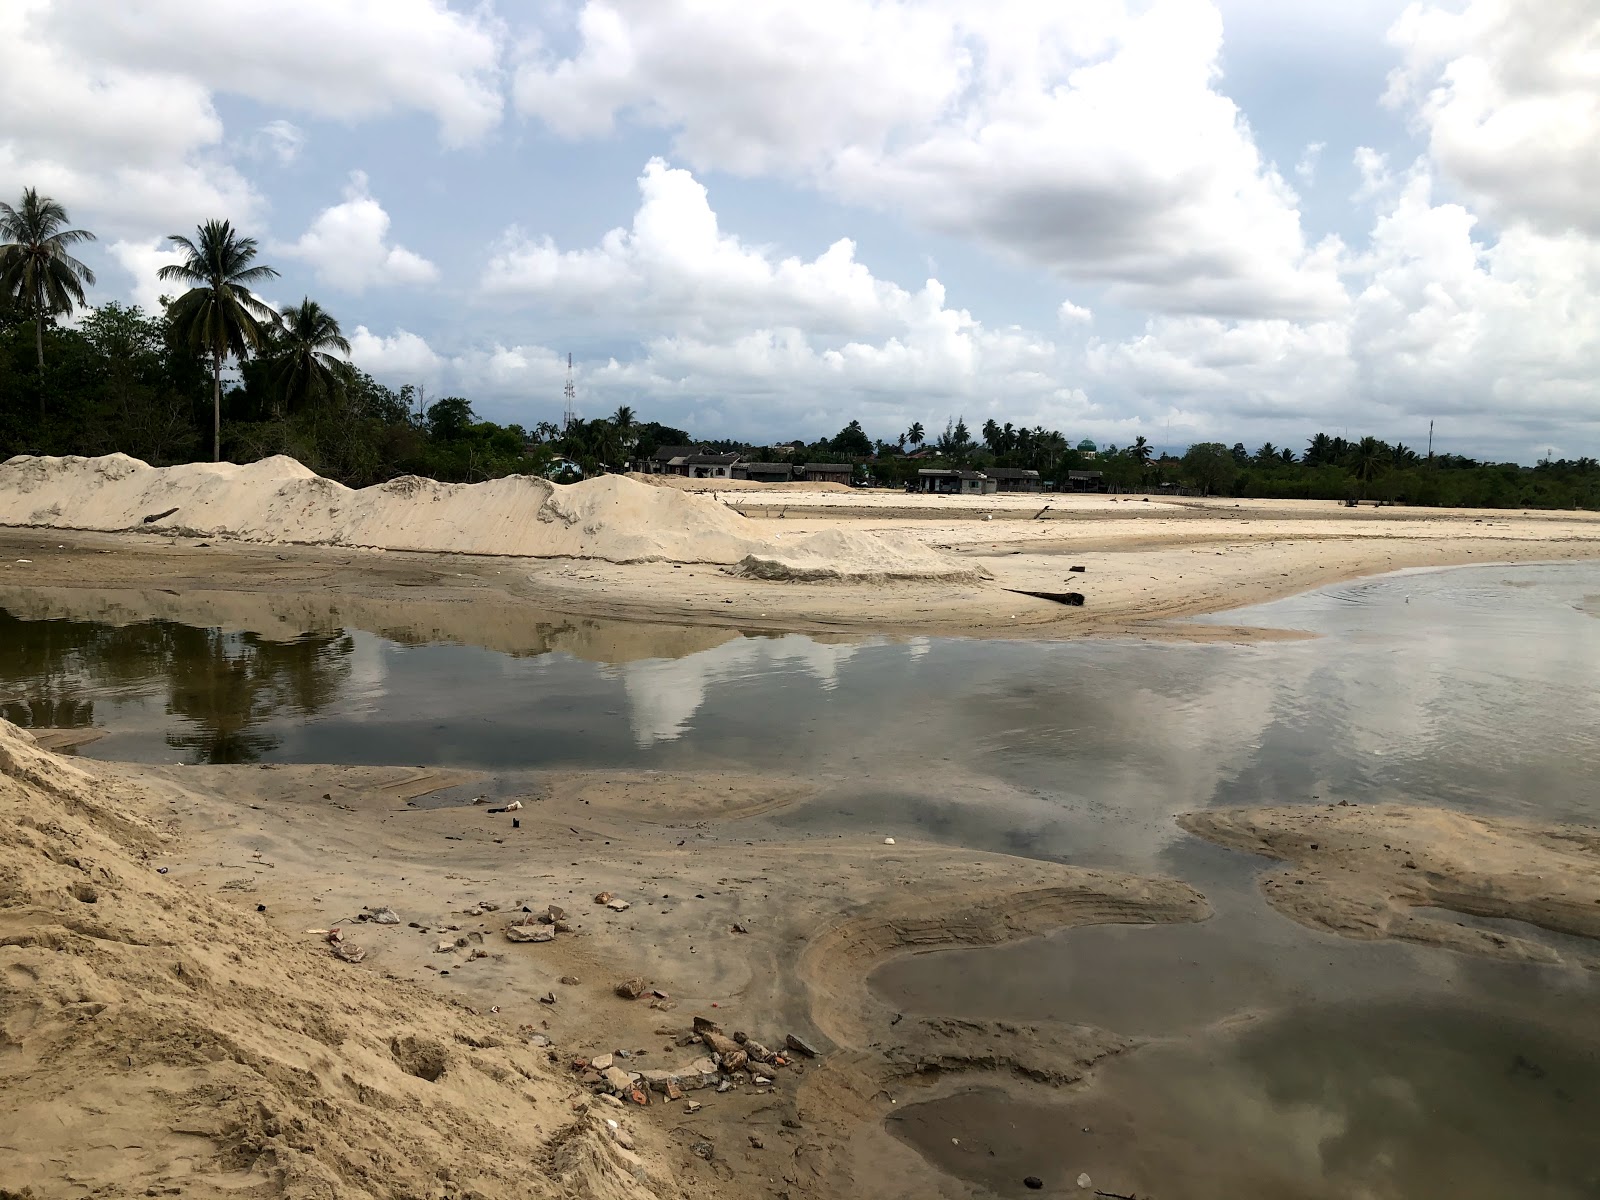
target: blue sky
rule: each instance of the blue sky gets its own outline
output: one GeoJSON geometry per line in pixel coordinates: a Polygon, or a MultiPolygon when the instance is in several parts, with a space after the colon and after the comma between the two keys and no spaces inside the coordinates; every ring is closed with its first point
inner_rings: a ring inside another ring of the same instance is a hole
{"type": "Polygon", "coordinates": [[[96,299],[155,301],[165,235],[225,215],[257,237],[282,278],[265,290],[275,304],[313,295],[341,319],[358,363],[385,381],[469,396],[481,415],[529,424],[559,416],[566,353],[575,355],[580,411],[600,416],[621,404],[699,435],[774,440],[830,434],[855,417],[881,438],[958,415],[1044,425],[1103,441],[1301,443],[1319,428],[1420,443],[1435,419],[1441,448],[1521,461],[1600,450],[1600,19],[1583,0],[1352,0],[1288,4],[1251,0],[996,0],[981,7],[952,0],[625,0],[447,5],[443,0],[216,0],[199,10],[178,0],[109,7],[97,0],[16,0],[0,9],[0,34],[18,49],[0,90],[0,195],[37,185],[98,233],[96,299]]]}

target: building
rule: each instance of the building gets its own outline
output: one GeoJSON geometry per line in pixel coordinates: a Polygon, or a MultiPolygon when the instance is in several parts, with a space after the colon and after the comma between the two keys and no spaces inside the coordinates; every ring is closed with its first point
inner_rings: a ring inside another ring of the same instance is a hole
{"type": "Polygon", "coordinates": [[[687,474],[686,465],[688,457],[700,452],[701,448],[693,446],[661,446],[641,464],[645,474],[687,474]]]}
{"type": "Polygon", "coordinates": [[[945,495],[979,495],[995,493],[998,489],[998,482],[979,470],[933,469],[918,469],[917,490],[922,493],[945,495]]]}
{"type": "Polygon", "coordinates": [[[1103,473],[1099,471],[1089,471],[1069,470],[1067,474],[1067,485],[1066,490],[1074,492],[1103,492],[1107,490],[1103,477],[1103,473]]]}
{"type": "Polygon", "coordinates": [[[849,464],[833,464],[807,463],[801,469],[801,475],[807,482],[830,482],[850,484],[855,468],[849,464]]]}
{"type": "Polygon", "coordinates": [[[741,456],[736,453],[697,453],[686,456],[683,474],[695,479],[731,479],[734,465],[741,461],[741,456]]]}
{"type": "Polygon", "coordinates": [[[1094,461],[1097,457],[1098,452],[1096,443],[1090,439],[1085,439],[1081,440],[1077,447],[1077,451],[1082,458],[1089,461],[1094,461]]]}
{"type": "Polygon", "coordinates": [[[795,469],[790,463],[757,462],[741,462],[734,464],[732,478],[737,479],[747,479],[753,482],[774,483],[789,482],[794,479],[795,469]]]}
{"type": "Polygon", "coordinates": [[[1031,469],[1004,467],[985,468],[984,474],[996,483],[998,492],[1041,492],[1043,485],[1040,473],[1031,469]]]}

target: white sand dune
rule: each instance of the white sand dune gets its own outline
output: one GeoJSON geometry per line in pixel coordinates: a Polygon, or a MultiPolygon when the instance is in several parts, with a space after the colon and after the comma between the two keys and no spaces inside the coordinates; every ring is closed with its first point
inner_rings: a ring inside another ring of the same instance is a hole
{"type": "Polygon", "coordinates": [[[0,466],[0,524],[103,531],[176,532],[209,538],[393,550],[637,562],[744,564],[743,573],[766,578],[867,581],[887,579],[971,577],[971,572],[953,559],[914,542],[894,543],[874,533],[831,533],[780,541],[766,538],[761,526],[707,497],[646,485],[613,474],[567,486],[521,475],[466,486],[407,476],[358,491],[319,476],[289,457],[275,457],[248,464],[191,464],[157,469],[123,454],[95,458],[18,456],[0,466]]]}

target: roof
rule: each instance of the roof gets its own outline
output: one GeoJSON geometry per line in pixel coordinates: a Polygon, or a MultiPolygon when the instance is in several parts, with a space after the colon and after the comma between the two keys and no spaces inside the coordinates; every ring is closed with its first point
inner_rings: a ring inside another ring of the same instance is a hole
{"type": "Polygon", "coordinates": [[[741,457],[738,453],[717,454],[713,453],[690,453],[687,457],[687,465],[731,465],[739,461],[741,457]]]}
{"type": "Polygon", "coordinates": [[[746,462],[741,465],[748,471],[754,471],[767,473],[792,472],[794,468],[792,464],[788,463],[760,462],[746,462]]]}
{"type": "Polygon", "coordinates": [[[984,472],[975,470],[964,470],[932,468],[923,468],[918,470],[918,475],[926,477],[958,477],[962,479],[981,479],[991,477],[984,472]]]}
{"type": "Polygon", "coordinates": [[[700,448],[696,446],[660,446],[651,457],[655,460],[662,462],[669,462],[674,459],[687,457],[696,454],[700,448]]]}
{"type": "Polygon", "coordinates": [[[850,464],[840,464],[806,463],[803,469],[809,473],[813,472],[826,473],[853,472],[854,467],[850,464]]]}
{"type": "Polygon", "coordinates": [[[1069,479],[1097,479],[1102,477],[1103,472],[1099,471],[1092,471],[1070,470],[1067,473],[1069,479]]]}
{"type": "Polygon", "coordinates": [[[1031,469],[1008,467],[992,467],[985,469],[985,474],[994,479],[1036,479],[1040,477],[1040,473],[1036,470],[1031,469]]]}

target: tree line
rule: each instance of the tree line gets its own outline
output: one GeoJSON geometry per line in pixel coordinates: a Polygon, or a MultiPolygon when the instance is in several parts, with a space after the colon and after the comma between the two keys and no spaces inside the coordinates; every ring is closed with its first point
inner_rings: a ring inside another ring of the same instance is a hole
{"type": "MultiPolygon", "coordinates": [[[[629,405],[606,417],[525,427],[480,420],[466,397],[446,396],[429,404],[415,387],[390,388],[353,366],[338,320],[310,296],[278,313],[253,290],[278,272],[258,260],[258,243],[221,219],[168,239],[183,257],[159,273],[178,292],[152,314],[132,304],[85,305],[95,274],[72,253],[95,235],[71,225],[64,206],[30,188],[16,206],[0,202],[0,459],[19,453],[94,455],[120,451],[159,466],[208,458],[247,462],[275,454],[288,454],[323,475],[359,487],[409,473],[467,483],[520,472],[568,480],[637,463],[661,446],[692,444],[686,431],[639,418],[629,405]],[[85,308],[76,325],[61,322],[85,308]]],[[[917,421],[893,439],[873,439],[856,419],[830,438],[762,447],[729,440],[697,440],[708,448],[793,462],[852,462],[861,481],[904,486],[924,467],[1021,467],[1064,489],[1072,472],[1096,472],[1103,486],[1125,491],[1189,490],[1216,495],[1389,502],[1470,507],[1600,507],[1600,469],[1592,459],[1493,464],[1449,454],[1423,456],[1401,444],[1316,434],[1303,449],[1198,443],[1181,456],[1158,455],[1142,435],[1122,448],[1072,440],[1059,431],[987,420],[975,435],[963,417],[952,415],[936,433],[917,421]]]]}

